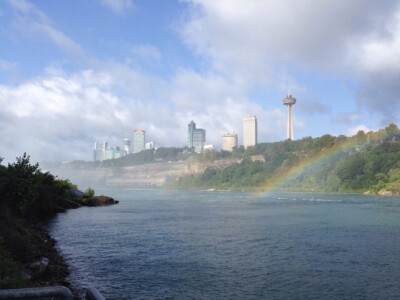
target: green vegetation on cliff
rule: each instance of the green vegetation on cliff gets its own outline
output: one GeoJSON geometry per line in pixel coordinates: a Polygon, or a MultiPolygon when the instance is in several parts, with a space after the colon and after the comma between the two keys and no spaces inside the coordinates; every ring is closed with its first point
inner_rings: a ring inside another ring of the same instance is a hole
{"type": "Polygon", "coordinates": [[[57,212],[63,211],[65,207],[77,206],[85,201],[85,197],[80,197],[73,193],[75,187],[67,180],[59,180],[49,173],[40,171],[38,164],[30,164],[28,155],[24,154],[13,163],[6,166],[0,165],[0,288],[8,288],[39,284],[43,281],[48,282],[54,282],[65,278],[67,270],[66,266],[62,266],[62,260],[53,247],[55,242],[48,236],[46,232],[35,224],[53,215],[57,212]],[[33,273],[29,274],[28,265],[33,262],[51,256],[48,271],[39,274],[33,273]]]}
{"type": "Polygon", "coordinates": [[[289,140],[272,143],[262,143],[246,149],[240,147],[234,150],[231,155],[243,159],[240,163],[234,164],[222,170],[208,168],[202,174],[181,178],[172,178],[166,183],[166,187],[179,188],[205,188],[228,189],[260,190],[271,189],[307,191],[342,192],[358,192],[367,191],[376,192],[383,189],[395,192],[400,191],[400,132],[396,125],[392,124],[375,132],[366,133],[359,131],[356,135],[351,137],[342,136],[335,137],[328,134],[317,138],[308,137],[294,141],[289,140]]]}

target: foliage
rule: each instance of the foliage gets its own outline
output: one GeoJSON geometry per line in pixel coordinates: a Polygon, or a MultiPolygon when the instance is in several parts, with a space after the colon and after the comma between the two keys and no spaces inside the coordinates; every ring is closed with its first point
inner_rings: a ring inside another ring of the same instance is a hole
{"type": "MultiPolygon", "coordinates": [[[[382,189],[400,192],[400,131],[396,125],[390,124],[385,129],[381,129],[375,132],[366,132],[360,131],[352,137],[347,137],[342,135],[335,137],[328,134],[315,138],[307,137],[294,141],[289,140],[271,143],[262,143],[246,149],[242,146],[234,149],[230,156],[243,159],[241,163],[234,164],[222,170],[212,169],[206,169],[202,175],[180,178],[171,178],[165,186],[181,188],[208,188],[231,189],[260,189],[264,186],[283,177],[285,184],[279,186],[286,190],[338,192],[359,192],[368,190],[376,192],[382,189]],[[289,176],[291,170],[301,167],[303,165],[310,165],[295,176],[289,176]],[[266,162],[252,160],[256,155],[264,157],[266,162]]],[[[213,154],[212,160],[218,156],[213,154]]],[[[207,153],[202,156],[211,155],[207,153]]]]}
{"type": "Polygon", "coordinates": [[[41,220],[54,214],[59,204],[66,199],[73,197],[70,191],[70,187],[76,189],[76,185],[71,184],[68,180],[63,180],[57,179],[51,174],[47,172],[43,172],[39,169],[39,165],[30,163],[30,157],[24,153],[23,156],[17,158],[15,163],[9,164],[7,167],[0,165],[0,211],[8,215],[15,215],[21,217],[25,217],[33,221],[37,220],[41,220]]]}
{"type": "Polygon", "coordinates": [[[8,168],[2,168],[1,172],[0,183],[1,200],[9,203],[13,210],[17,211],[21,215],[25,215],[29,207],[37,200],[39,195],[38,188],[41,179],[41,175],[38,164],[30,165],[29,162],[29,157],[24,153],[22,157],[17,158],[17,162],[12,164],[8,164],[8,168]]]}
{"type": "Polygon", "coordinates": [[[25,285],[25,281],[21,274],[21,265],[15,261],[12,257],[11,253],[5,248],[3,238],[0,234],[0,288],[10,288],[21,287],[25,285]]]}
{"type": "Polygon", "coordinates": [[[90,198],[92,198],[95,194],[94,188],[93,190],[91,187],[88,187],[85,191],[85,195],[90,198]]]}
{"type": "Polygon", "coordinates": [[[21,273],[22,265],[31,261],[35,252],[36,246],[38,236],[29,224],[43,220],[53,215],[62,208],[64,204],[71,200],[78,198],[80,202],[84,198],[74,195],[71,191],[77,187],[67,180],[56,179],[53,175],[47,172],[42,172],[39,168],[39,164],[30,164],[30,158],[25,152],[22,156],[17,158],[15,163],[10,163],[6,166],[0,165],[0,288],[13,288],[26,285],[26,280],[21,277],[21,273]]]}

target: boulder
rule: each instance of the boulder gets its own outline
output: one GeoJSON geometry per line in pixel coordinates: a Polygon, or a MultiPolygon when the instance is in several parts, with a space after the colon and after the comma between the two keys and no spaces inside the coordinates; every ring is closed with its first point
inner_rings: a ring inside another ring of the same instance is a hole
{"type": "Polygon", "coordinates": [[[378,193],[378,195],[387,196],[391,196],[393,195],[392,191],[384,190],[380,190],[378,193]]]}
{"type": "Polygon", "coordinates": [[[42,257],[39,261],[35,261],[29,264],[28,268],[33,272],[36,273],[41,273],[45,270],[48,265],[49,261],[48,258],[44,257],[42,257]]]}
{"type": "Polygon", "coordinates": [[[87,206],[101,206],[115,204],[119,203],[119,201],[115,200],[111,197],[101,195],[99,196],[94,196],[93,198],[89,198],[87,201],[87,206]]]}
{"type": "Polygon", "coordinates": [[[81,205],[79,203],[72,201],[68,199],[62,199],[59,203],[60,206],[66,209],[75,209],[81,207],[81,205]]]}

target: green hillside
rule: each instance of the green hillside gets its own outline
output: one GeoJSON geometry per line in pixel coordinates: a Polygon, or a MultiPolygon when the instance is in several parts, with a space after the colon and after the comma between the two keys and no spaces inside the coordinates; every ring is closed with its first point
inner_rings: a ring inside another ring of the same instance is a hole
{"type": "MultiPolygon", "coordinates": [[[[355,136],[349,137],[342,135],[336,137],[328,134],[317,138],[308,137],[293,141],[289,140],[271,143],[262,143],[246,149],[239,147],[232,152],[232,156],[242,158],[241,162],[220,170],[209,168],[202,174],[183,178],[172,178],[166,183],[166,187],[175,188],[206,188],[248,190],[256,190],[319,191],[326,192],[362,192],[366,191],[377,192],[381,190],[387,190],[395,193],[400,191],[400,131],[396,125],[391,124],[386,127],[375,132],[366,133],[359,131],[355,136]]],[[[214,156],[206,152],[198,159],[206,159],[214,156]]]]}

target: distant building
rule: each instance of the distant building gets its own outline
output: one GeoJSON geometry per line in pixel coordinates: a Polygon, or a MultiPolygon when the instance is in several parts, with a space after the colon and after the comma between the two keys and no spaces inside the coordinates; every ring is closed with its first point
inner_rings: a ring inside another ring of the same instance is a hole
{"type": "Polygon", "coordinates": [[[203,148],[203,150],[214,150],[214,145],[212,144],[205,144],[203,148]]]}
{"type": "Polygon", "coordinates": [[[124,156],[125,151],[121,149],[117,146],[110,146],[112,147],[107,147],[107,149],[105,151],[105,156],[103,160],[117,159],[124,156]]]}
{"type": "Polygon", "coordinates": [[[236,148],[238,144],[238,140],[237,135],[235,132],[227,132],[222,135],[222,143],[221,150],[228,151],[232,151],[235,146],[236,148]]]}
{"type": "Polygon", "coordinates": [[[127,155],[131,153],[132,152],[131,145],[131,140],[129,139],[124,139],[124,154],[127,155]]]}
{"type": "Polygon", "coordinates": [[[205,141],[206,141],[206,132],[205,130],[200,128],[196,128],[196,124],[192,121],[191,121],[188,126],[188,148],[194,149],[194,151],[199,153],[203,150],[205,141]]]}
{"type": "Polygon", "coordinates": [[[94,149],[94,160],[96,161],[100,161],[119,158],[125,155],[125,154],[124,150],[121,150],[120,147],[116,146],[110,147],[107,142],[103,141],[105,142],[95,142],[94,149]]]}
{"type": "Polygon", "coordinates": [[[197,128],[193,133],[193,145],[194,151],[199,153],[203,151],[205,140],[206,142],[206,131],[203,129],[197,128]]]}
{"type": "Polygon", "coordinates": [[[188,124],[188,148],[193,148],[193,133],[196,128],[196,125],[193,120],[188,124]]]}
{"type": "Polygon", "coordinates": [[[152,141],[148,142],[145,144],[145,149],[154,149],[154,142],[152,141]]]}
{"type": "Polygon", "coordinates": [[[296,104],[296,98],[292,97],[292,96],[289,92],[286,97],[282,99],[283,104],[287,106],[287,117],[286,126],[287,124],[286,133],[287,139],[293,140],[293,133],[292,118],[291,114],[292,106],[296,104]]]}
{"type": "Polygon", "coordinates": [[[105,152],[108,146],[107,142],[103,141],[105,142],[95,142],[94,145],[94,161],[101,161],[105,159],[105,152]]]}
{"type": "Polygon", "coordinates": [[[145,149],[145,130],[141,129],[135,129],[133,135],[133,153],[137,153],[145,149]]]}
{"type": "Polygon", "coordinates": [[[245,148],[256,145],[257,143],[257,120],[255,116],[253,115],[246,115],[243,120],[243,144],[245,148]]]}

